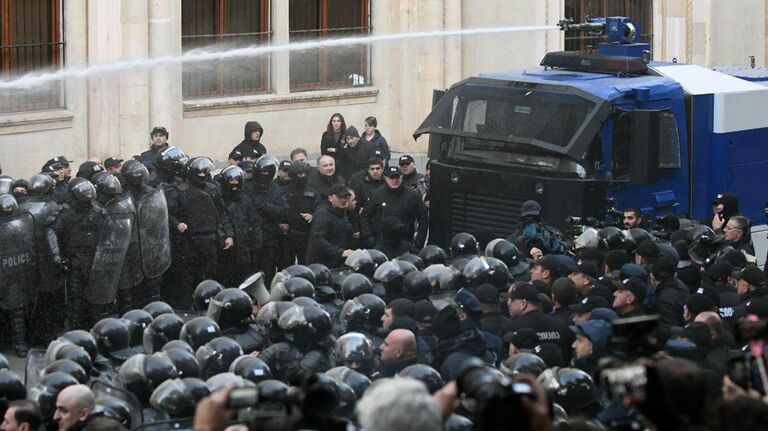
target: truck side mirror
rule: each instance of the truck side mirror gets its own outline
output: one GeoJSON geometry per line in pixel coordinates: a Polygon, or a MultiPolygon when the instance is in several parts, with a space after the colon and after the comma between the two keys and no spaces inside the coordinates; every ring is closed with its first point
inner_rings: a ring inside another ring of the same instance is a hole
{"type": "MultiPolygon", "coordinates": [[[[446,137],[435,134],[430,134],[427,155],[428,159],[432,160],[436,160],[441,157],[443,149],[443,143],[446,137]]],[[[432,103],[432,108],[434,108],[446,93],[446,90],[433,90],[432,103]]],[[[443,124],[450,124],[450,111],[447,112],[448,117],[444,118],[443,124]]]]}
{"type": "Polygon", "coordinates": [[[630,184],[637,185],[644,185],[653,184],[657,181],[659,170],[659,146],[661,138],[661,110],[634,110],[629,114],[631,119],[630,134],[630,155],[629,178],[630,184]]]}

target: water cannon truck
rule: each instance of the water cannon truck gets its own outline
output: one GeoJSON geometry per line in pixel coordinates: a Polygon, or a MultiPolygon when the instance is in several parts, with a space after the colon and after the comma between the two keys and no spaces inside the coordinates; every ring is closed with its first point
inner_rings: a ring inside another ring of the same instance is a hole
{"type": "Polygon", "coordinates": [[[433,110],[414,133],[414,137],[429,134],[428,156],[431,160],[430,219],[430,242],[446,247],[454,233],[491,229],[496,235],[506,237],[519,219],[521,203],[532,198],[541,204],[544,221],[564,230],[567,216],[598,217],[635,205],[652,218],[672,214],[704,220],[712,217],[712,202],[717,193],[730,192],[740,197],[740,210],[756,224],[762,223],[768,188],[768,89],[765,85],[696,65],[650,61],[650,45],[640,42],[641,27],[628,17],[588,18],[583,24],[567,20],[559,22],[560,29],[599,33],[604,39],[595,52],[548,52],[539,66],[517,71],[483,73],[452,85],[448,90],[435,93],[433,110]]]}

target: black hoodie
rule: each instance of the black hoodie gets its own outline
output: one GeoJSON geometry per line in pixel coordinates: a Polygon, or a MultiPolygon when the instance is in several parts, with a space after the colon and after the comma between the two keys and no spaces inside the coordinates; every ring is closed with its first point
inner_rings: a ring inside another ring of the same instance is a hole
{"type": "Polygon", "coordinates": [[[244,140],[231,151],[239,151],[244,154],[250,150],[255,150],[260,156],[267,153],[266,147],[261,143],[260,139],[263,137],[264,131],[260,123],[254,121],[250,121],[246,123],[244,130],[244,140]],[[259,131],[261,135],[259,140],[255,141],[250,138],[253,131],[259,131]]]}

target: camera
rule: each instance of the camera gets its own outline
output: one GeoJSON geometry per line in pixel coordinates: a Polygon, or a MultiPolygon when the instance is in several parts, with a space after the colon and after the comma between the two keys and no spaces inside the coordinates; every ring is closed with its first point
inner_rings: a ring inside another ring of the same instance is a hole
{"type": "Polygon", "coordinates": [[[750,348],[733,354],[728,361],[728,376],[735,384],[745,389],[755,390],[762,395],[767,394],[768,384],[768,365],[763,354],[762,342],[768,339],[768,320],[757,320],[753,315],[736,323],[735,339],[741,343],[748,343],[750,348]]]}
{"type": "Polygon", "coordinates": [[[615,352],[615,356],[601,359],[599,363],[601,387],[605,390],[607,398],[613,401],[621,401],[625,396],[636,397],[642,396],[645,392],[647,381],[647,371],[644,365],[637,363],[638,358],[651,356],[659,350],[659,342],[656,335],[659,317],[658,315],[652,315],[618,319],[612,321],[612,335],[609,341],[609,348],[615,352]]]}
{"type": "Polygon", "coordinates": [[[533,387],[525,381],[510,381],[504,374],[482,362],[479,358],[472,358],[465,362],[456,379],[459,392],[464,407],[473,414],[473,421],[476,429],[528,429],[530,424],[530,417],[521,400],[526,397],[535,401],[536,397],[533,387]]]}
{"type": "Polygon", "coordinates": [[[612,400],[620,400],[627,396],[636,397],[643,395],[645,392],[645,387],[647,383],[647,375],[645,366],[638,364],[627,364],[603,370],[600,376],[601,380],[601,386],[605,389],[607,397],[612,400]]]}

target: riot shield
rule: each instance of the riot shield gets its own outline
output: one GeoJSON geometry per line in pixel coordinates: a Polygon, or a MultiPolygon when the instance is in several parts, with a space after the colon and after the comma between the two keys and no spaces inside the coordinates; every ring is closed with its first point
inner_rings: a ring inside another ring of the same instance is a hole
{"type": "Polygon", "coordinates": [[[58,204],[50,197],[38,196],[34,196],[22,200],[19,204],[19,208],[23,211],[31,214],[35,221],[36,229],[36,240],[35,249],[37,253],[40,278],[38,283],[39,291],[44,292],[56,291],[61,282],[57,278],[55,269],[51,265],[47,255],[48,251],[45,241],[45,229],[43,228],[54,211],[58,208],[58,204]]]}
{"type": "Polygon", "coordinates": [[[130,244],[132,231],[135,223],[134,214],[128,211],[132,205],[132,199],[128,196],[119,196],[108,203],[105,208],[109,214],[101,228],[99,241],[95,252],[86,293],[86,300],[92,304],[108,304],[115,300],[123,269],[123,264],[130,244]]]}
{"type": "Polygon", "coordinates": [[[105,416],[113,418],[119,421],[127,429],[135,429],[143,424],[144,420],[140,403],[134,394],[113,386],[106,382],[98,380],[91,385],[91,389],[95,397],[96,404],[100,406],[105,416]]]}
{"type": "Polygon", "coordinates": [[[167,204],[163,188],[158,188],[140,198],[137,207],[137,219],[141,260],[143,272],[146,278],[156,278],[163,274],[169,267],[171,263],[171,256],[167,204]]]}
{"type": "Polygon", "coordinates": [[[19,204],[19,207],[21,211],[30,213],[33,217],[37,226],[43,226],[54,210],[58,205],[57,203],[48,197],[38,196],[34,196],[23,199],[19,204]]]}
{"type": "Polygon", "coordinates": [[[109,201],[106,206],[107,211],[111,213],[129,215],[133,220],[130,240],[123,264],[118,289],[128,289],[141,283],[144,279],[139,242],[139,231],[136,225],[136,206],[133,198],[128,192],[109,201]]]}
{"type": "Polygon", "coordinates": [[[35,221],[30,213],[21,213],[10,217],[0,219],[0,309],[9,310],[20,308],[26,305],[29,300],[35,297],[39,273],[37,269],[37,257],[35,251],[35,221]]]}

